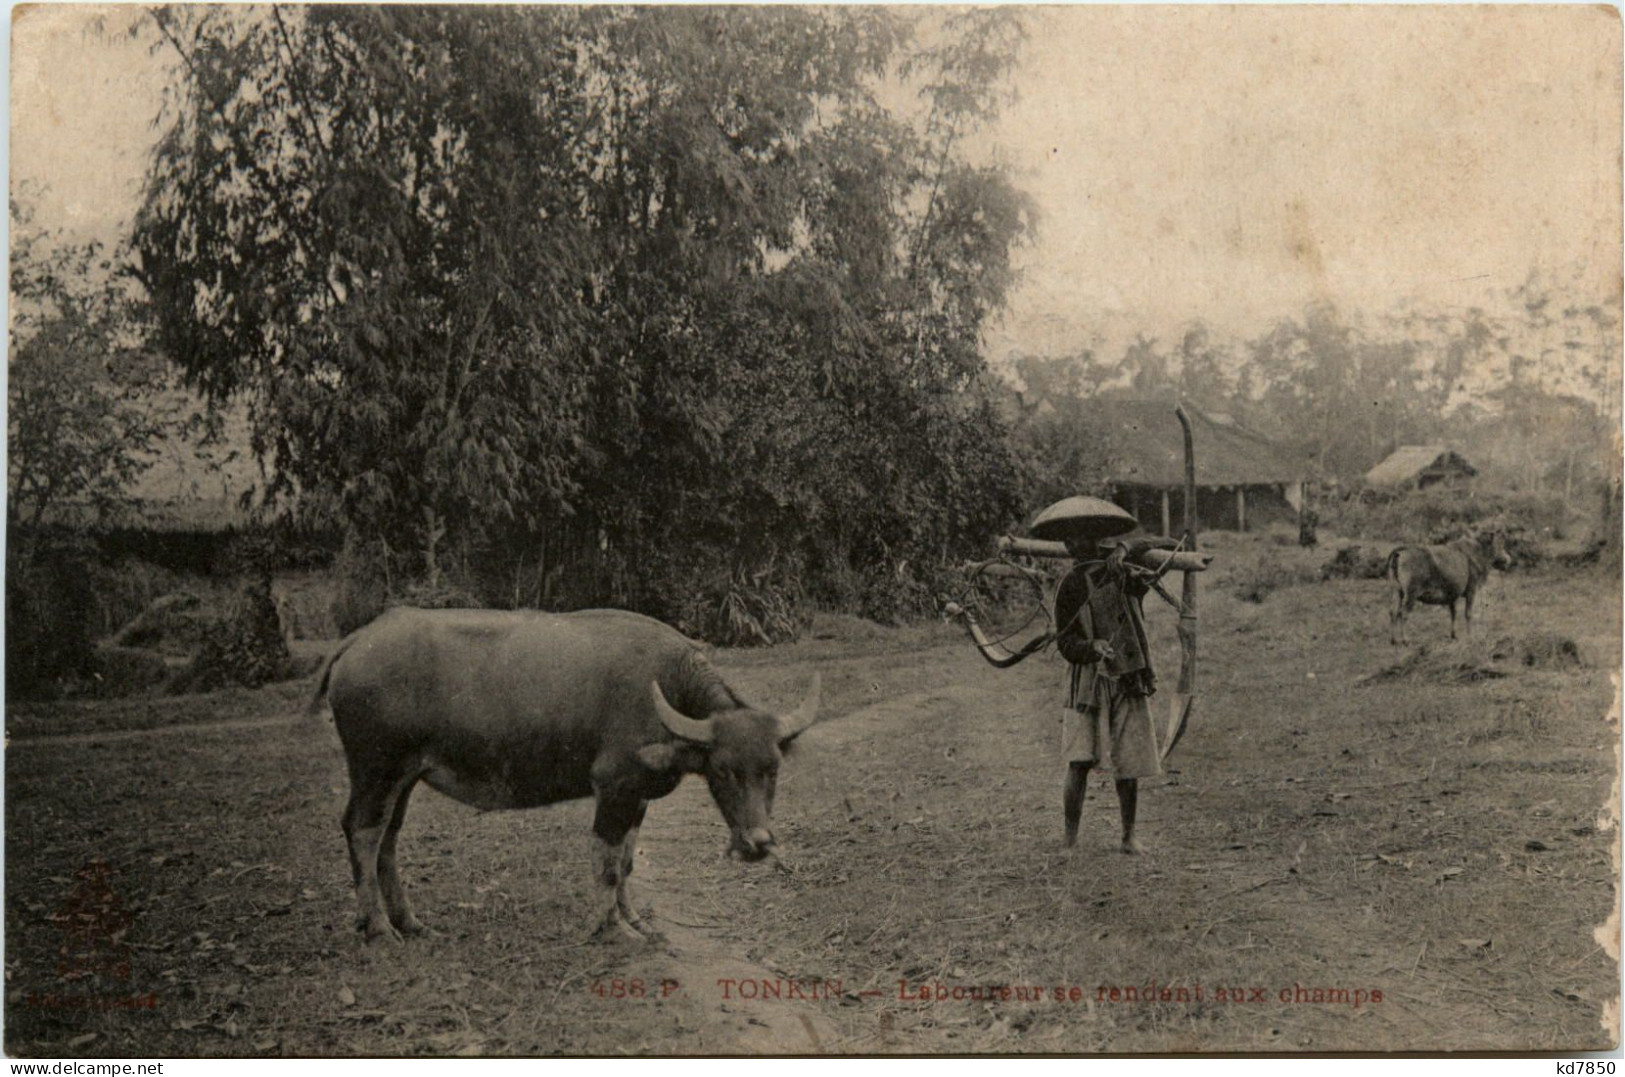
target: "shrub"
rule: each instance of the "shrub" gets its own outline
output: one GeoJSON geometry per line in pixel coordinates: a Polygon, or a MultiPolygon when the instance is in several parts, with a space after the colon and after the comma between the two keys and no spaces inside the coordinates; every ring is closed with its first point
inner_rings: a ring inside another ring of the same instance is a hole
{"type": "Polygon", "coordinates": [[[702,627],[705,638],[740,646],[763,645],[792,641],[799,635],[801,625],[792,595],[764,578],[762,571],[751,576],[737,569],[730,585],[719,601],[711,621],[702,627]]]}
{"type": "Polygon", "coordinates": [[[633,598],[634,606],[696,638],[723,646],[761,646],[796,640],[808,622],[808,604],[800,561],[784,555],[770,556],[753,565],[732,563],[708,547],[695,547],[664,554],[645,565],[642,591],[633,598]]]}
{"type": "Polygon", "coordinates": [[[908,563],[900,563],[893,569],[880,567],[862,576],[858,613],[867,619],[885,625],[897,625],[932,613],[936,605],[933,588],[921,579],[908,563]]]}
{"type": "Polygon", "coordinates": [[[1385,546],[1355,544],[1340,548],[1334,557],[1320,568],[1321,580],[1338,579],[1375,579],[1384,577],[1390,547],[1385,546]]]}
{"type": "Polygon", "coordinates": [[[159,597],[103,641],[108,646],[150,649],[163,653],[180,654],[194,653],[216,630],[217,615],[212,615],[200,595],[194,590],[180,590],[159,597]]]}
{"type": "Polygon", "coordinates": [[[85,687],[89,695],[105,698],[121,697],[147,692],[164,686],[170,678],[170,668],[162,654],[147,649],[112,645],[102,645],[95,648],[95,671],[85,687]]]}
{"type": "Polygon", "coordinates": [[[89,568],[95,603],[91,632],[97,639],[110,636],[127,625],[164,596],[183,590],[196,590],[181,574],[139,558],[124,556],[109,557],[106,547],[97,542],[102,554],[89,568]]]}
{"type": "Polygon", "coordinates": [[[1466,530],[1492,526],[1506,527],[1510,534],[1527,536],[1531,542],[1540,536],[1562,537],[1568,510],[1560,497],[1530,494],[1503,494],[1470,489],[1434,487],[1424,490],[1355,498],[1322,506],[1322,519],[1327,529],[1348,537],[1398,542],[1437,542],[1454,538],[1466,530]]]}
{"type": "Polygon", "coordinates": [[[1491,648],[1491,658],[1497,662],[1518,664],[1528,667],[1566,669],[1583,667],[1586,663],[1575,640],[1559,633],[1546,630],[1533,630],[1514,636],[1499,638],[1491,648]]]}
{"type": "Polygon", "coordinates": [[[204,640],[203,647],[191,664],[170,686],[173,691],[204,691],[235,683],[248,687],[257,687],[287,675],[291,667],[290,657],[275,601],[271,596],[269,575],[249,576],[232,607],[222,620],[217,631],[204,640]]]}
{"type": "Polygon", "coordinates": [[[332,605],[332,619],[337,632],[342,637],[369,623],[387,608],[389,601],[389,579],[388,552],[379,543],[366,543],[351,534],[346,540],[334,562],[336,585],[332,605]]]}
{"type": "Polygon", "coordinates": [[[1310,568],[1294,560],[1267,558],[1237,565],[1230,572],[1226,581],[1230,590],[1243,601],[1260,603],[1271,593],[1282,588],[1316,582],[1319,576],[1310,568]]]}
{"type": "Polygon", "coordinates": [[[18,697],[54,696],[74,680],[90,675],[95,668],[93,643],[94,595],[91,580],[92,551],[87,544],[70,536],[41,537],[30,554],[24,543],[8,545],[6,611],[6,691],[18,697]]]}

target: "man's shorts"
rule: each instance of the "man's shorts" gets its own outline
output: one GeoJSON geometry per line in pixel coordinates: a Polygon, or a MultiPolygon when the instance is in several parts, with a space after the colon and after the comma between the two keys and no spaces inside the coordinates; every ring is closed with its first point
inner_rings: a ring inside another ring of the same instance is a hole
{"type": "Polygon", "coordinates": [[[1157,736],[1146,697],[1123,692],[1116,680],[1097,675],[1091,697],[1077,709],[1065,708],[1063,716],[1063,754],[1067,763],[1084,762],[1109,765],[1117,780],[1150,777],[1162,774],[1157,736]]]}

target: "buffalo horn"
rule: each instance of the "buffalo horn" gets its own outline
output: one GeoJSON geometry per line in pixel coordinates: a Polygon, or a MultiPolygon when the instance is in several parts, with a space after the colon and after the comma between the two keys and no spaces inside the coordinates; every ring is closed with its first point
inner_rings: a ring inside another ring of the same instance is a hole
{"type": "Polygon", "coordinates": [[[800,705],[793,713],[779,716],[779,740],[787,740],[796,736],[803,732],[817,720],[820,700],[821,683],[819,674],[815,672],[808,694],[800,705]]]}
{"type": "Polygon", "coordinates": [[[663,725],[672,733],[682,739],[694,742],[710,744],[714,737],[714,730],[710,720],[695,720],[681,713],[670,705],[657,682],[651,682],[653,700],[656,711],[663,725]]]}

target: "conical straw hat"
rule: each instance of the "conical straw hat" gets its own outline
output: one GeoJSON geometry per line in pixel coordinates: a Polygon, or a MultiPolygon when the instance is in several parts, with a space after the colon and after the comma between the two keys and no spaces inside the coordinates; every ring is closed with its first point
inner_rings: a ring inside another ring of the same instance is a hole
{"type": "Polygon", "coordinates": [[[1081,495],[1064,499],[1049,506],[1040,512],[1031,525],[1030,532],[1035,538],[1062,541],[1070,537],[1101,539],[1125,534],[1136,529],[1139,525],[1136,518],[1117,505],[1099,498],[1081,495]]]}

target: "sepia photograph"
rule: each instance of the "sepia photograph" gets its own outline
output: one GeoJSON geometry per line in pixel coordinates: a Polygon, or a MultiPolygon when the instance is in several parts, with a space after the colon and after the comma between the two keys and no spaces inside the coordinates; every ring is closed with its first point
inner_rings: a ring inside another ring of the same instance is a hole
{"type": "Polygon", "coordinates": [[[708,1056],[1572,1055],[1620,1048],[1622,27],[1609,5],[45,5],[11,8],[5,677],[3,1051],[14,1060],[708,1056]]]}

